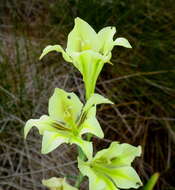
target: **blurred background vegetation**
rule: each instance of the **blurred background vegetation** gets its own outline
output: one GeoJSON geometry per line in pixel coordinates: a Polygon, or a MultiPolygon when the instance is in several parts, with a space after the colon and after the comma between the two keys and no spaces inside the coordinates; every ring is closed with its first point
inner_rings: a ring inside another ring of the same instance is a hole
{"type": "MultiPolygon", "coordinates": [[[[106,64],[98,81],[96,91],[108,97],[115,102],[115,106],[103,106],[99,107],[98,117],[105,132],[105,140],[94,138],[95,151],[108,146],[111,141],[115,140],[143,146],[143,156],[135,161],[135,166],[144,183],[145,183],[154,172],[160,172],[160,178],[155,189],[160,190],[175,190],[175,84],[175,4],[173,0],[56,0],[0,0],[0,7],[0,190],[37,190],[45,188],[41,185],[41,179],[54,176],[67,176],[73,184],[78,172],[76,168],[76,147],[64,145],[48,155],[40,155],[41,139],[36,129],[32,131],[27,141],[23,140],[23,126],[28,118],[36,118],[47,113],[47,102],[55,87],[71,90],[80,95],[82,99],[84,95],[82,79],[77,70],[63,60],[61,56],[53,53],[39,62],[38,58],[43,48],[49,44],[62,44],[65,48],[67,36],[74,24],[74,18],[78,16],[87,21],[96,31],[106,26],[117,26],[117,36],[127,37],[134,48],[129,50],[118,46],[113,51],[112,66],[106,64]]],[[[81,188],[87,190],[87,181],[83,183],[81,188]]]]}

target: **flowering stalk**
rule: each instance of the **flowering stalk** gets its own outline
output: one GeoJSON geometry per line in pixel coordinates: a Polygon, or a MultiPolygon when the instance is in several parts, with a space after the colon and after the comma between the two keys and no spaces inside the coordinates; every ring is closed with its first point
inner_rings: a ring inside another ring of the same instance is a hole
{"type": "Polygon", "coordinates": [[[53,177],[47,180],[43,180],[43,184],[52,190],[78,190],[84,176],[88,176],[89,180],[89,190],[116,190],[119,188],[125,189],[132,188],[137,188],[143,184],[131,164],[136,157],[141,155],[141,146],[135,147],[128,144],[121,144],[118,142],[112,142],[109,148],[98,151],[94,157],[93,154],[93,148],[91,138],[94,135],[100,138],[104,137],[103,131],[96,117],[96,109],[97,105],[106,103],[113,104],[111,101],[99,94],[95,93],[96,81],[105,63],[111,63],[110,60],[112,55],[111,52],[114,46],[122,46],[127,48],[131,48],[131,46],[127,39],[121,37],[113,40],[114,35],[116,31],[115,27],[105,27],[97,33],[94,30],[88,23],[79,18],[75,18],[75,26],[68,36],[67,47],[65,51],[60,45],[50,45],[45,48],[42,53],[40,59],[48,53],[52,51],[56,51],[62,53],[64,60],[71,63],[81,72],[85,86],[85,96],[86,102],[84,106],[76,94],[68,92],[58,88],[57,87],[49,100],[48,115],[44,115],[38,119],[31,119],[27,121],[24,130],[25,138],[33,126],[34,126],[38,129],[40,134],[43,135],[41,153],[46,154],[52,151],[58,147],[63,143],[72,144],[76,144],[78,147],[79,156],[78,157],[78,167],[81,172],[76,181],[75,188],[67,183],[65,178],[57,178],[53,177]],[[84,140],[82,137],[83,133],[88,135],[88,140],[84,140]]]}

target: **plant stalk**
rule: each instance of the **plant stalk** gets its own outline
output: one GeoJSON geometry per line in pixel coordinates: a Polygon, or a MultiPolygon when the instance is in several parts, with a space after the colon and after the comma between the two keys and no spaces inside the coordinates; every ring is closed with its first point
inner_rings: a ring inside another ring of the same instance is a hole
{"type": "MultiPolygon", "coordinates": [[[[78,188],[79,188],[84,178],[84,177],[80,171],[79,174],[75,183],[75,187],[78,188]]],[[[87,159],[86,158],[86,156],[80,147],[78,145],[78,157],[79,157],[83,160],[87,159]]],[[[90,134],[87,135],[87,140],[90,141],[92,137],[92,135],[90,134]]],[[[86,94],[86,102],[89,98],[89,97],[87,93],[86,94]]]]}

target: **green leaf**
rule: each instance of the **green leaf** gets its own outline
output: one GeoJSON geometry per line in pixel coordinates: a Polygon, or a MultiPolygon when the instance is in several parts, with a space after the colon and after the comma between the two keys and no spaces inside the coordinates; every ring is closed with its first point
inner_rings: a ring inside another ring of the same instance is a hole
{"type": "Polygon", "coordinates": [[[157,182],[159,177],[159,173],[154,173],[146,184],[145,186],[144,184],[143,190],[153,190],[153,189],[157,182]]]}
{"type": "Polygon", "coordinates": [[[49,100],[49,114],[52,119],[56,121],[61,122],[65,124],[71,124],[76,121],[80,114],[82,109],[83,105],[75,93],[69,93],[61,89],[57,88],[56,88],[53,95],[52,96],[49,100]]]}
{"type": "Polygon", "coordinates": [[[44,49],[39,59],[41,59],[47,54],[50,52],[55,51],[61,53],[62,53],[62,55],[65,60],[65,61],[70,62],[72,62],[72,59],[70,57],[63,49],[60,45],[49,45],[45,48],[44,49]]]}
{"type": "Polygon", "coordinates": [[[42,180],[42,184],[47,187],[51,190],[78,190],[78,189],[70,185],[66,182],[65,178],[59,178],[53,177],[51,178],[46,180],[44,179],[42,180]]]}
{"type": "Polygon", "coordinates": [[[117,38],[114,42],[114,45],[118,46],[122,46],[128,48],[132,48],[132,47],[129,42],[126,38],[120,37],[121,38],[117,38]]]}

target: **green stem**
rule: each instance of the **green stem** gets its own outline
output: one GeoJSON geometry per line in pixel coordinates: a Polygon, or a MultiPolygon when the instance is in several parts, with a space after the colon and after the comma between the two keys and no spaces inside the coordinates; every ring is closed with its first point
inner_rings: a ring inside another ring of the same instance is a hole
{"type": "MultiPolygon", "coordinates": [[[[75,187],[78,188],[79,188],[84,178],[84,177],[81,172],[80,172],[75,183],[75,187]]],[[[79,155],[80,159],[85,160],[86,158],[86,156],[80,147],[78,145],[78,157],[79,155]]]]}
{"type": "Polygon", "coordinates": [[[156,184],[160,174],[158,173],[154,173],[149,180],[145,186],[144,184],[143,190],[153,190],[153,189],[156,184]]]}
{"type": "MultiPolygon", "coordinates": [[[[80,172],[75,183],[75,187],[78,188],[79,188],[84,178],[84,177],[81,172],[80,172]]],[[[80,147],[78,145],[78,157],[79,157],[83,160],[87,159],[86,158],[86,156],[80,147]]],[[[89,141],[91,139],[92,135],[91,134],[87,136],[87,140],[89,141]]],[[[89,93],[88,95],[86,91],[86,102],[89,98],[89,93]]]]}
{"type": "Polygon", "coordinates": [[[75,186],[77,188],[79,188],[84,178],[85,177],[81,174],[83,173],[79,173],[79,174],[76,181],[75,186]]]}
{"type": "MultiPolygon", "coordinates": [[[[79,188],[84,178],[84,177],[81,172],[80,172],[75,183],[75,187],[78,188],[79,188]]],[[[80,147],[78,145],[78,156],[83,160],[87,159],[86,158],[86,156],[80,147]]],[[[92,137],[92,135],[90,134],[87,135],[87,140],[90,141],[92,137]]]]}

